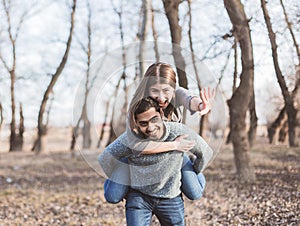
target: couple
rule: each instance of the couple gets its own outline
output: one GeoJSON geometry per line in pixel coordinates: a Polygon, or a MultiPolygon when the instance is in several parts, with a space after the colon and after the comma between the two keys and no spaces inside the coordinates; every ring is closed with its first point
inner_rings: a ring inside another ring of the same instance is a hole
{"type": "Polygon", "coordinates": [[[180,122],[180,116],[176,106],[183,105],[192,112],[206,113],[210,110],[209,103],[210,94],[202,92],[201,98],[190,96],[184,89],[180,88],[175,91],[176,83],[176,74],[169,64],[157,63],[149,67],[130,104],[128,130],[106,148],[99,156],[98,160],[105,173],[110,179],[106,180],[104,187],[107,201],[116,203],[126,197],[126,217],[127,225],[150,225],[152,214],[156,215],[162,225],[184,225],[184,206],[181,191],[190,199],[200,199],[205,185],[205,179],[201,171],[207,164],[212,157],[213,152],[204,140],[198,135],[180,122]],[[189,150],[196,156],[196,160],[192,163],[184,152],[189,150]],[[176,122],[165,122],[167,121],[178,121],[176,122]]]}

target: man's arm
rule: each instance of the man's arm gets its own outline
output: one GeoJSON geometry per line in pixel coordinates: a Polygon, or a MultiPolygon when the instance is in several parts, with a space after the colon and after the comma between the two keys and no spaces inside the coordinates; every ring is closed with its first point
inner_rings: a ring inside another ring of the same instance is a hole
{"type": "Polygon", "coordinates": [[[197,158],[195,161],[194,168],[197,173],[199,173],[203,171],[212,159],[213,157],[213,151],[204,139],[200,136],[193,130],[187,126],[183,124],[175,123],[171,123],[172,127],[169,129],[174,129],[180,134],[186,134],[189,136],[185,139],[188,139],[196,142],[193,148],[190,150],[197,158]]]}
{"type": "Polygon", "coordinates": [[[126,133],[124,133],[118,137],[115,141],[108,145],[98,157],[98,161],[103,170],[107,177],[111,177],[111,175],[115,168],[117,164],[127,164],[120,161],[119,161],[121,158],[126,157],[131,154],[131,150],[125,145],[124,140],[126,140],[126,133]]]}

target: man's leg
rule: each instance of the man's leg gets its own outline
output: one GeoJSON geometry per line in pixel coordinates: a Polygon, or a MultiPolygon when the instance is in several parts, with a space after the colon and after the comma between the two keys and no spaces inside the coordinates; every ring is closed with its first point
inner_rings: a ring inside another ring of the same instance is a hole
{"type": "Polygon", "coordinates": [[[107,179],[104,184],[104,196],[107,202],[115,204],[123,200],[125,197],[128,191],[129,187],[129,170],[128,161],[126,158],[122,158],[124,159],[121,159],[119,164],[115,169],[110,179],[107,179]]]}
{"type": "Polygon", "coordinates": [[[143,195],[142,193],[130,190],[127,195],[126,202],[126,221],[128,226],[149,226],[151,222],[152,216],[152,210],[153,206],[151,200],[152,199],[147,196],[143,195]]]}
{"type": "Polygon", "coordinates": [[[154,213],[157,217],[160,222],[161,226],[183,226],[185,225],[184,220],[184,203],[182,198],[181,195],[171,199],[160,199],[160,201],[159,202],[155,204],[155,206],[153,210],[154,213]]]}

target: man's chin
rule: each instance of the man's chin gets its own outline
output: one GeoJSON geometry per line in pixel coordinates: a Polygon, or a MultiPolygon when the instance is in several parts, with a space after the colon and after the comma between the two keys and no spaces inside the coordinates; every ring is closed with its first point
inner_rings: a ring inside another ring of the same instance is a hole
{"type": "Polygon", "coordinates": [[[148,136],[148,139],[153,140],[158,140],[158,138],[155,134],[155,136],[148,136]]]}

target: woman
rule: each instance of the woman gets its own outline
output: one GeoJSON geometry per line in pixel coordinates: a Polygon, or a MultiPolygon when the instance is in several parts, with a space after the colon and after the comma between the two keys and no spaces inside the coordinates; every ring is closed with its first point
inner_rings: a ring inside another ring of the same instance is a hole
{"type": "MultiPolygon", "coordinates": [[[[131,102],[130,107],[145,97],[149,96],[158,101],[159,105],[163,112],[164,121],[170,121],[181,122],[181,115],[178,107],[183,106],[193,114],[197,111],[202,115],[208,113],[210,110],[210,106],[209,99],[213,97],[209,89],[207,93],[205,90],[200,92],[201,100],[199,97],[189,95],[188,91],[182,88],[176,88],[176,75],[172,67],[168,64],[159,62],[151,65],[147,70],[135,93],[131,102]]],[[[182,151],[186,152],[194,146],[194,141],[187,140],[185,135],[181,136],[170,142],[158,142],[141,139],[136,136],[138,133],[134,118],[128,118],[127,127],[126,131],[129,139],[127,141],[126,146],[142,154],[155,154],[172,150],[182,151]]],[[[126,159],[122,159],[123,164],[119,164],[113,175],[113,178],[107,179],[104,185],[104,194],[107,201],[111,203],[117,203],[123,199],[128,191],[128,187],[126,183],[130,183],[127,178],[129,174],[126,159]],[[122,182],[120,182],[120,178],[122,178],[122,182]]],[[[197,173],[193,168],[194,166],[190,159],[185,155],[183,166],[181,170],[182,176],[182,191],[189,199],[194,200],[199,199],[202,195],[205,185],[205,178],[199,169],[197,173]]],[[[196,164],[200,164],[202,155],[195,159],[196,164]]]]}

